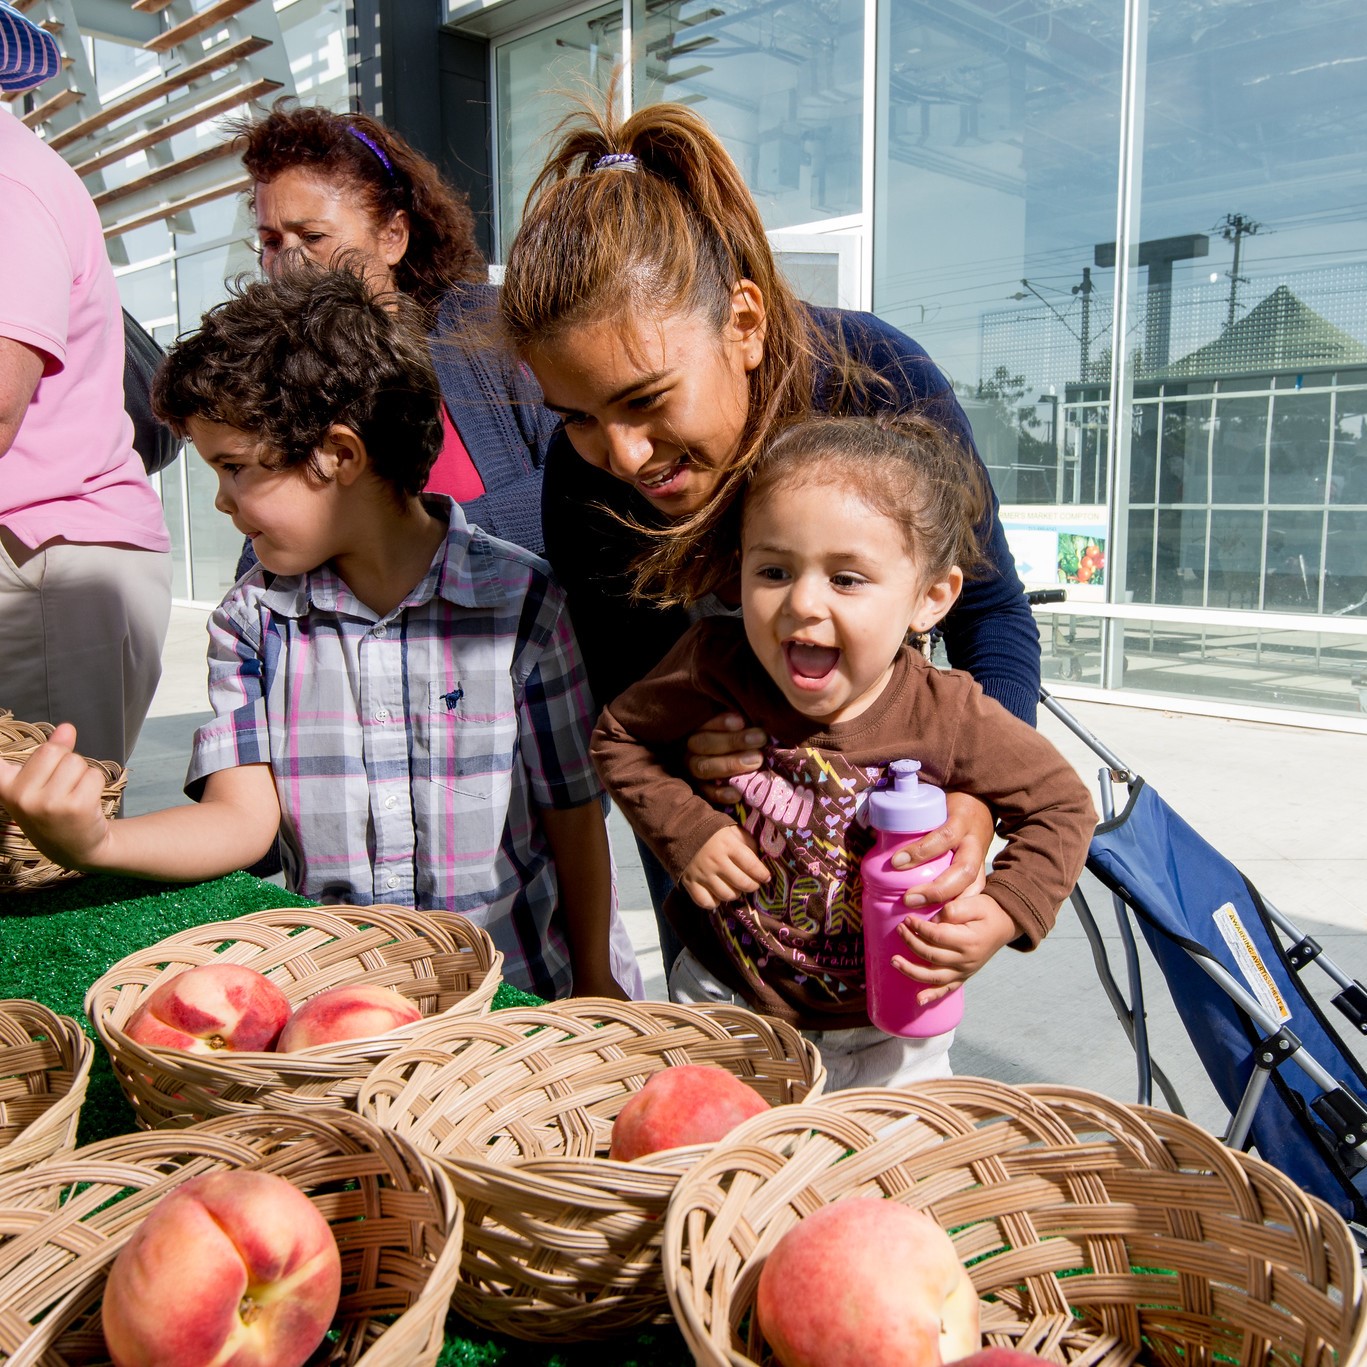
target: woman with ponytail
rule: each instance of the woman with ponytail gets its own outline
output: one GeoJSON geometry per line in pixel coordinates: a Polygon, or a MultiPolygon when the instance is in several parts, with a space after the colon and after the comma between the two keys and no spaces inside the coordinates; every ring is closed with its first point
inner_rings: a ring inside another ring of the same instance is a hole
{"type": "MultiPolygon", "coordinates": [[[[658,663],[693,618],[737,600],[728,590],[731,564],[708,566],[718,592],[700,604],[688,590],[690,558],[735,539],[711,534],[737,510],[748,469],[773,428],[810,415],[914,411],[946,428],[977,459],[969,424],[944,376],[917,343],[872,315],[808,306],[797,299],[774,260],[757,206],[725,148],[703,119],[685,106],[660,103],[621,120],[605,109],[572,115],[534,185],[506,267],[499,308],[507,337],[536,375],[548,406],[564,423],[548,449],[543,498],[546,553],[563,586],[598,705],[604,706],[658,663]]],[[[1039,640],[997,516],[995,495],[977,532],[987,561],[942,625],[949,658],[1009,710],[1033,724],[1039,684],[1039,640]]],[[[952,868],[924,889],[926,901],[952,900],[979,878],[992,831],[986,808],[967,795],[957,795],[945,826],[908,848],[913,864],[956,849],[952,868]]],[[[691,772],[717,800],[736,800],[725,780],[760,767],[764,737],[737,717],[722,717],[689,741],[691,772]]],[[[658,911],[661,871],[643,850],[658,911]]]]}

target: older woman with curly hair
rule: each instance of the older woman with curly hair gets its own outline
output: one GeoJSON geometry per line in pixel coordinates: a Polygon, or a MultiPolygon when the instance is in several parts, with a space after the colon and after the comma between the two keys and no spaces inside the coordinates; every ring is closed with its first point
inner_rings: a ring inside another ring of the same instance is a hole
{"type": "Polygon", "coordinates": [[[474,238],[474,219],[465,198],[442,180],[439,170],[397,134],[367,115],[338,113],[282,99],[264,116],[231,125],[252,185],[250,196],[264,268],[269,272],[284,255],[295,251],[327,264],[344,251],[348,263],[359,262],[377,293],[402,292],[423,308],[429,330],[429,346],[442,389],[444,442],[426,488],[455,498],[469,520],[491,534],[543,553],[540,506],[544,453],[558,421],[544,409],[539,388],[528,369],[493,343],[496,290],[487,283],[487,266],[474,238]]]}

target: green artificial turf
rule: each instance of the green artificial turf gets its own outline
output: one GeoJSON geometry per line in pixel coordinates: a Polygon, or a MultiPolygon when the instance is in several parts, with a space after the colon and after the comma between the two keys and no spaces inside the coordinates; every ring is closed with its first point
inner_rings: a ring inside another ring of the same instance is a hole
{"type": "MultiPolygon", "coordinates": [[[[23,894],[0,895],[0,998],[28,997],[77,1020],[94,1037],[82,1007],[87,989],[119,959],[186,928],[270,908],[308,906],[309,901],[244,872],[195,885],[174,885],[98,875],[23,894]]],[[[438,1367],[687,1367],[692,1358],[673,1326],[653,1327],[611,1342],[553,1348],[488,1334],[453,1317],[438,1367]]],[[[133,1130],[134,1114],[119,1088],[104,1049],[97,1047],[77,1137],[82,1145],[133,1130]]],[[[540,1005],[541,998],[501,983],[493,1000],[493,1009],[540,1005]]]]}

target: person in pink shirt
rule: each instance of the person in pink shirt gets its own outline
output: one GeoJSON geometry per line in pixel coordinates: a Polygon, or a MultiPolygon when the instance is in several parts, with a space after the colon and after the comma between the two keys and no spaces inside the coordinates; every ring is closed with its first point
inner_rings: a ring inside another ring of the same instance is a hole
{"type": "MultiPolygon", "coordinates": [[[[0,705],[25,721],[75,722],[84,754],[125,762],[133,747],[157,685],[170,605],[171,550],[160,503],[134,447],[123,395],[124,337],[120,303],[96,208],[75,171],[0,104],[0,240],[6,245],[5,284],[0,293],[0,641],[0,705]]],[[[0,85],[9,90],[30,88],[51,74],[52,38],[0,2],[0,85]]]]}

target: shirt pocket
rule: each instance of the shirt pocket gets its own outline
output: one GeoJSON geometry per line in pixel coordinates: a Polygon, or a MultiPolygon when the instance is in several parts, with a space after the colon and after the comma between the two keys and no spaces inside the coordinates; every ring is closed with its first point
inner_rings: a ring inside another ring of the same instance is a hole
{"type": "Polygon", "coordinates": [[[510,691],[506,698],[470,682],[452,689],[438,682],[429,683],[427,705],[414,730],[419,753],[414,768],[448,797],[457,813],[497,821],[500,829],[510,800],[512,766],[518,762],[518,726],[510,691]]]}

